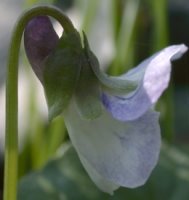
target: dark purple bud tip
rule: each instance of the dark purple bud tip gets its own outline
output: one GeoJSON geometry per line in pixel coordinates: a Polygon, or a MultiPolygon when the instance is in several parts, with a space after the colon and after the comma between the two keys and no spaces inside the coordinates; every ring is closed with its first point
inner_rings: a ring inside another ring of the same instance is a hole
{"type": "Polygon", "coordinates": [[[25,50],[29,61],[35,73],[41,82],[43,82],[43,75],[42,77],[43,71],[43,67],[42,63],[47,56],[54,50],[59,40],[59,38],[52,25],[50,19],[46,16],[39,16],[34,18],[27,24],[27,25],[25,29],[24,36],[24,40],[25,50]]]}

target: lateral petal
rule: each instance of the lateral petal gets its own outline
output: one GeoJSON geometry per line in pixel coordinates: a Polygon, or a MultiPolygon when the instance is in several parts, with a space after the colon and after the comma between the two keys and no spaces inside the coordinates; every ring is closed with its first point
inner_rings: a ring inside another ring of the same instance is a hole
{"type": "Polygon", "coordinates": [[[102,98],[103,103],[106,108],[112,115],[115,118],[122,121],[134,120],[141,116],[154,104],[155,104],[163,92],[167,87],[170,79],[171,69],[171,61],[179,58],[186,52],[187,48],[185,45],[174,45],[166,48],[144,61],[138,66],[136,68],[132,69],[126,74],[120,77],[121,79],[137,81],[139,86],[136,90],[132,92],[128,95],[117,95],[117,96],[113,94],[109,91],[104,91],[102,98]]]}

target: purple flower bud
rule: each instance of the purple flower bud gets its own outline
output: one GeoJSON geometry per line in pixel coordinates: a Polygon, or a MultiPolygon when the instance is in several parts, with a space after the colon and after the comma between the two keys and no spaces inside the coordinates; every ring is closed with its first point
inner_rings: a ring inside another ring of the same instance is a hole
{"type": "Polygon", "coordinates": [[[24,43],[27,56],[30,63],[35,73],[41,82],[43,82],[43,77],[42,75],[43,71],[43,67],[42,63],[47,56],[54,50],[59,40],[59,38],[54,29],[49,18],[46,16],[39,16],[34,18],[27,24],[27,25],[25,29],[24,36],[24,43]]]}

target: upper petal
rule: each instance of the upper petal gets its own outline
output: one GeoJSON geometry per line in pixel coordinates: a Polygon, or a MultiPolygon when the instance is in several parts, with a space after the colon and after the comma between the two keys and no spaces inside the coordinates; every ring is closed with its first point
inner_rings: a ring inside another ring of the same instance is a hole
{"type": "Polygon", "coordinates": [[[103,104],[112,115],[117,119],[123,121],[132,120],[136,119],[142,115],[156,102],[163,92],[167,87],[170,79],[171,69],[171,61],[180,57],[186,52],[187,48],[185,45],[174,45],[166,48],[144,61],[138,66],[122,76],[120,76],[120,79],[138,81],[139,85],[137,89],[133,92],[128,95],[122,96],[116,96],[112,94],[108,91],[103,93],[102,98],[103,104]]]}
{"type": "Polygon", "coordinates": [[[30,63],[34,71],[40,80],[42,81],[42,75],[43,67],[41,64],[44,60],[56,46],[59,40],[59,38],[54,29],[49,18],[46,16],[39,16],[34,18],[27,24],[27,25],[25,29],[24,36],[24,43],[27,56],[30,63]]]}
{"type": "Polygon", "coordinates": [[[105,111],[99,118],[90,121],[82,119],[77,112],[76,104],[72,102],[63,114],[70,138],[80,157],[81,161],[91,177],[98,186],[101,189],[110,193],[119,186],[123,186],[131,188],[142,185],[146,181],[157,162],[160,149],[160,130],[158,120],[159,115],[155,111],[150,111],[135,121],[129,122],[122,122],[112,118],[110,114],[105,111]],[[102,185],[99,180],[104,181],[105,185],[102,185]],[[95,178],[95,173],[99,176],[95,178]]]}

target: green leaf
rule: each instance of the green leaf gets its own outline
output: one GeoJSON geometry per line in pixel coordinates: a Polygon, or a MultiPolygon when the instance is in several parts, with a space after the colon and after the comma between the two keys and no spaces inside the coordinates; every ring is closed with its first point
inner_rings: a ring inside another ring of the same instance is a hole
{"type": "Polygon", "coordinates": [[[54,200],[89,200],[104,199],[103,197],[108,195],[101,193],[95,186],[91,181],[81,165],[76,153],[73,148],[69,148],[61,157],[54,160],[50,161],[44,169],[38,172],[32,173],[25,177],[21,180],[18,189],[18,199],[21,200],[54,200]]]}
{"type": "Polygon", "coordinates": [[[44,70],[43,76],[44,80],[44,85],[45,93],[49,110],[49,118],[52,119],[58,115],[61,114],[64,109],[68,104],[73,94],[75,88],[77,84],[77,81],[79,77],[81,66],[81,55],[82,51],[80,38],[79,33],[75,32],[68,34],[63,34],[58,46],[54,52],[45,60],[44,65],[45,65],[44,70]]]}
{"type": "Polygon", "coordinates": [[[122,188],[116,191],[114,195],[112,196],[106,194],[97,189],[88,176],[82,166],[75,151],[72,147],[68,148],[63,155],[49,162],[46,167],[40,171],[28,175],[20,181],[18,189],[18,200],[90,200],[123,200],[127,199],[134,200],[148,200],[146,199],[155,200],[188,200],[189,196],[188,190],[189,186],[189,161],[188,154],[176,148],[164,144],[161,154],[159,163],[148,181],[144,186],[134,189],[128,189],[122,188]]]}

